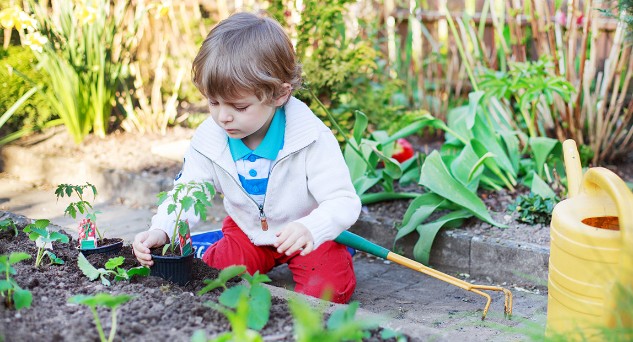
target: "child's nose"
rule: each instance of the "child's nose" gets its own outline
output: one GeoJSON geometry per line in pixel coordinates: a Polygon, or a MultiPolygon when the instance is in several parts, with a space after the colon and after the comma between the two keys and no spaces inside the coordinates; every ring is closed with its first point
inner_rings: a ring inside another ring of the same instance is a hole
{"type": "Polygon", "coordinates": [[[224,108],[220,108],[219,111],[219,120],[222,122],[229,122],[233,121],[233,117],[229,110],[224,108]]]}

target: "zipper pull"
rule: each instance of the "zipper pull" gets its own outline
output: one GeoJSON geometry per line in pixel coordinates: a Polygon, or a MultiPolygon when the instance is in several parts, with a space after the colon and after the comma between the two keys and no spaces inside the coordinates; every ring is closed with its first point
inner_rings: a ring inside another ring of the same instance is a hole
{"type": "Polygon", "coordinates": [[[267,231],[268,229],[268,225],[266,216],[263,210],[263,205],[261,205],[259,206],[260,216],[259,214],[260,218],[261,226],[263,231],[267,231]]]}

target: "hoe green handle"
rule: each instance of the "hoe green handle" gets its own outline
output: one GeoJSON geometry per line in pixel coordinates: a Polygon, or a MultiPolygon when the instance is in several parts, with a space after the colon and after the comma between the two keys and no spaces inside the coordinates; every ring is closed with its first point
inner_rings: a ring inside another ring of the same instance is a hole
{"type": "Polygon", "coordinates": [[[353,248],[373,255],[387,260],[387,255],[391,252],[385,248],[375,244],[357,235],[348,231],[343,231],[334,241],[353,248]]]}

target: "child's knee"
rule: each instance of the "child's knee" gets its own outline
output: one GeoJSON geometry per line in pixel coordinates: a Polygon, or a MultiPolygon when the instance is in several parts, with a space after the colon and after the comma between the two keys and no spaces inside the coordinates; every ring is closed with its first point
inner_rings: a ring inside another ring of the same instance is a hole
{"type": "Polygon", "coordinates": [[[301,286],[297,286],[296,291],[303,294],[342,304],[348,303],[356,287],[356,278],[352,270],[346,277],[339,277],[324,279],[317,276],[311,277],[305,285],[301,286]]]}

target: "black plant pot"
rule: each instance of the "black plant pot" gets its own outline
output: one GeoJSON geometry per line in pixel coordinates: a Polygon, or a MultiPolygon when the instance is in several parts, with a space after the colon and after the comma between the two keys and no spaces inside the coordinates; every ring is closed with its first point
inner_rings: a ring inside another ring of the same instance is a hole
{"type": "Polygon", "coordinates": [[[123,239],[117,238],[112,239],[105,239],[106,243],[95,248],[78,248],[80,252],[86,256],[93,254],[101,254],[112,255],[118,253],[121,249],[123,245],[123,239]]]}
{"type": "Polygon", "coordinates": [[[195,251],[187,256],[167,256],[152,254],[152,259],[154,263],[150,268],[150,275],[160,277],[182,286],[186,284],[190,281],[192,276],[193,262],[195,251]]]}

